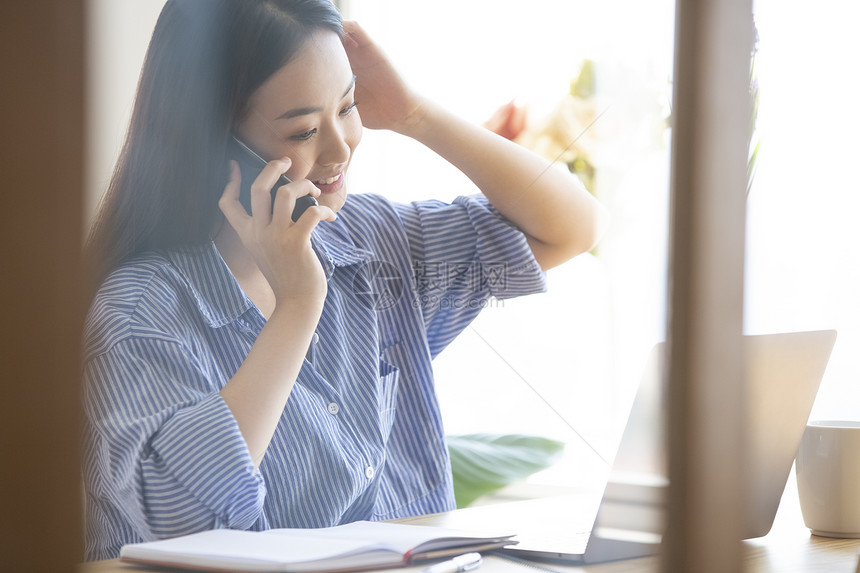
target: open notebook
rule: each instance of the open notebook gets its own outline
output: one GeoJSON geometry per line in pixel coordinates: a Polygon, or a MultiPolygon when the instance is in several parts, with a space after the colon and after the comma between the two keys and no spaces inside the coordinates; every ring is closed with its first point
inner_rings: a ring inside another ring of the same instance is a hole
{"type": "Polygon", "coordinates": [[[121,550],[120,559],[126,562],[208,571],[238,571],[307,573],[325,571],[353,571],[401,566],[476,551],[485,551],[516,543],[510,534],[480,534],[443,528],[378,522],[360,521],[344,525],[317,529],[275,529],[259,532],[224,529],[217,529],[165,540],[125,545],[121,550]]]}

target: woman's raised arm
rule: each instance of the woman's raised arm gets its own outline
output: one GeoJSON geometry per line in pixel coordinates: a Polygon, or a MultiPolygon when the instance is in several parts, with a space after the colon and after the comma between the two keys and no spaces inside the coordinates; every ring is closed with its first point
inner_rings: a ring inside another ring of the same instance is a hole
{"type": "Polygon", "coordinates": [[[467,122],[412,91],[399,76],[382,51],[356,22],[346,22],[344,44],[356,77],[356,97],[364,126],[374,129],[388,129],[415,139],[434,151],[468,176],[499,211],[525,234],[541,268],[548,269],[592,248],[601,236],[608,222],[607,211],[582,185],[577,178],[526,149],[480,126],[467,122]]]}

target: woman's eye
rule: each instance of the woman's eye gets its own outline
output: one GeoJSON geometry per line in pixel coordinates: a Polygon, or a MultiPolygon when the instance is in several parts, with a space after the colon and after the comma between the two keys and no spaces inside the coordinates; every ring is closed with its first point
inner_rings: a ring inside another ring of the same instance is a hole
{"type": "Polygon", "coordinates": [[[350,114],[357,106],[357,102],[354,102],[341,110],[340,113],[341,116],[345,116],[350,114]]]}
{"type": "MultiPolygon", "coordinates": [[[[319,131],[315,128],[289,137],[291,140],[300,141],[305,141],[310,139],[319,131]]],[[[341,117],[345,117],[349,115],[357,106],[357,101],[340,110],[339,114],[341,117]]]]}
{"type": "Polygon", "coordinates": [[[296,140],[307,140],[311,138],[318,130],[314,128],[305,132],[292,136],[291,139],[296,140]]]}

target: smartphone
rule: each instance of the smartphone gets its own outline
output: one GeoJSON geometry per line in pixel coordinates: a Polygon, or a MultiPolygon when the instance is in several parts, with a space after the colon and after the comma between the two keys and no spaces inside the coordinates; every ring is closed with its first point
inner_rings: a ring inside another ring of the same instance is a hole
{"type": "MultiPolygon", "coordinates": [[[[251,200],[250,191],[251,185],[267,163],[261,156],[235,136],[231,136],[229,153],[230,158],[236,160],[240,167],[242,178],[239,200],[249,214],[251,213],[251,200]]],[[[297,199],[291,218],[295,223],[307,208],[318,205],[317,199],[310,194],[297,199]]],[[[291,182],[283,173],[271,191],[272,207],[274,207],[275,196],[278,188],[291,182]]]]}

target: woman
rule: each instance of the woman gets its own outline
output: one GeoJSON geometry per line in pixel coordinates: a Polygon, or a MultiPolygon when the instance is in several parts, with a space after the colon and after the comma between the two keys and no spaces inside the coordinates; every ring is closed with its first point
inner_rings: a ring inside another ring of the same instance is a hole
{"type": "Polygon", "coordinates": [[[128,137],[90,243],[99,285],[86,325],[85,355],[87,558],[114,558],[123,544],[215,528],[321,527],[361,519],[383,519],[453,509],[450,466],[432,380],[431,360],[471,321],[489,296],[504,298],[543,290],[543,271],[591,248],[600,232],[603,210],[574,180],[507,140],[464,122],[410,90],[357,23],[343,23],[328,0],[168,0],[156,26],[142,72],[128,137]],[[392,130],[425,144],[466,173],[484,194],[443,204],[432,200],[402,206],[370,193],[347,197],[346,174],[364,123],[364,127],[392,130]],[[231,158],[230,136],[236,136],[270,160],[259,174],[244,173],[231,158]],[[319,200],[294,222],[290,218],[297,198],[310,194],[319,200]],[[242,178],[252,179],[249,213],[239,200],[242,178]],[[275,186],[281,174],[292,183],[275,186]]]}

